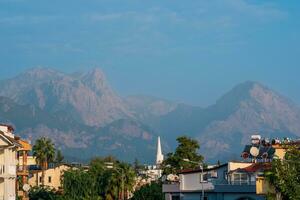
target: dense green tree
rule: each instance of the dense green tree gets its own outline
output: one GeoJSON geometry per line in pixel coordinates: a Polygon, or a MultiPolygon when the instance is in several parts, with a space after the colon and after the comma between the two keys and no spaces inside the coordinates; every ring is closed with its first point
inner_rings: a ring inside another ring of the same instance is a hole
{"type": "Polygon", "coordinates": [[[82,169],[70,169],[64,173],[62,182],[64,194],[65,199],[80,200],[96,200],[101,199],[96,193],[95,189],[95,185],[94,178],[90,173],[85,171],[82,169]]]}
{"type": "Polygon", "coordinates": [[[164,174],[168,174],[172,173],[174,174],[178,173],[179,170],[186,169],[191,169],[198,168],[199,164],[203,162],[203,156],[198,153],[200,146],[197,140],[185,136],[181,136],[176,139],[178,143],[178,145],[174,153],[171,153],[167,154],[166,158],[162,165],[164,172],[164,174]],[[183,159],[187,159],[192,162],[189,162],[183,161],[185,160],[183,159]]]}
{"type": "Polygon", "coordinates": [[[29,192],[29,196],[30,200],[62,200],[63,198],[62,196],[58,194],[53,190],[47,187],[32,187],[29,192]]]}
{"type": "Polygon", "coordinates": [[[135,181],[135,173],[133,168],[129,164],[120,162],[112,157],[107,157],[105,158],[96,158],[91,161],[89,170],[69,170],[64,174],[63,179],[63,187],[66,198],[77,200],[83,200],[87,199],[92,200],[97,199],[112,200],[120,198],[124,187],[124,196],[126,200],[128,192],[132,191],[135,181]]]}
{"type": "Polygon", "coordinates": [[[133,196],[134,197],[130,199],[132,200],[164,200],[164,196],[162,192],[162,187],[161,183],[153,183],[143,186],[138,190],[134,192],[133,196]]]}
{"type": "Polygon", "coordinates": [[[277,193],[280,193],[283,199],[284,200],[300,200],[300,146],[295,145],[297,146],[289,146],[283,160],[278,159],[274,159],[272,163],[272,169],[266,172],[266,176],[269,181],[274,187],[277,193]]]}
{"type": "Polygon", "coordinates": [[[32,150],[33,150],[33,155],[36,159],[38,165],[41,167],[42,171],[42,185],[44,185],[45,181],[45,171],[48,167],[48,163],[53,161],[55,156],[55,149],[54,145],[50,139],[43,137],[39,139],[35,141],[35,143],[32,150]]]}
{"type": "Polygon", "coordinates": [[[123,185],[124,183],[123,187],[121,184],[121,188],[124,187],[124,196],[126,200],[128,197],[129,192],[132,192],[134,187],[136,178],[136,174],[133,168],[127,163],[120,163],[118,167],[118,172],[122,174],[120,174],[121,178],[121,183],[124,182],[123,185]]]}

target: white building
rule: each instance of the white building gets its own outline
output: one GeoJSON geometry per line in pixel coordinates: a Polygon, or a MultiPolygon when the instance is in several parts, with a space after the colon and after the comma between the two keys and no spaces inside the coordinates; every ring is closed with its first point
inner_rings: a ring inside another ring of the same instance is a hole
{"type": "Polygon", "coordinates": [[[156,161],[155,165],[150,165],[146,167],[146,170],[140,172],[140,174],[141,174],[147,177],[147,178],[146,182],[149,183],[152,181],[157,181],[160,177],[161,179],[162,174],[161,165],[164,159],[164,157],[162,153],[160,137],[158,137],[157,142],[157,146],[156,161]]]}
{"type": "Polygon", "coordinates": [[[16,158],[17,148],[21,146],[20,145],[14,138],[13,129],[11,126],[4,125],[0,125],[0,200],[15,200],[16,198],[16,174],[17,156],[16,158]]]}

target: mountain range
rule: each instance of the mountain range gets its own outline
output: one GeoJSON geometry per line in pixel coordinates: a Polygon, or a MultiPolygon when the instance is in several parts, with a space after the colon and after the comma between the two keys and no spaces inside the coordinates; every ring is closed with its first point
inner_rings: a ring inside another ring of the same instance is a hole
{"type": "Polygon", "coordinates": [[[162,138],[164,152],[166,153],[176,148],[176,138],[180,135],[186,135],[197,139],[201,143],[200,153],[204,155],[208,161],[239,158],[243,145],[249,142],[250,136],[257,132],[266,137],[282,137],[286,136],[294,138],[300,137],[300,108],[291,101],[260,83],[249,81],[239,84],[220,98],[212,105],[205,108],[183,104],[159,98],[140,95],[124,97],[117,94],[110,86],[101,70],[97,69],[87,72],[67,74],[46,68],[34,68],[20,74],[13,78],[0,81],[0,122],[9,123],[15,126],[18,134],[32,141],[42,136],[50,137],[63,152],[69,160],[85,161],[95,156],[113,155],[128,161],[133,161],[136,157],[143,162],[149,163],[154,161],[155,157],[156,139],[159,134],[162,138]]]}

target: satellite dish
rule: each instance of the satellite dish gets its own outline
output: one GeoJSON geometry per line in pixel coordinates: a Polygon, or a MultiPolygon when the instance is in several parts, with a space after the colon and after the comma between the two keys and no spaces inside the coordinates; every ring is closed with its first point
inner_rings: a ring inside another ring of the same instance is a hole
{"type": "Polygon", "coordinates": [[[30,189],[30,185],[28,184],[24,184],[23,187],[22,187],[25,192],[28,192],[30,189]]]}
{"type": "Polygon", "coordinates": [[[259,149],[256,147],[251,147],[250,149],[250,153],[253,157],[257,157],[259,154],[259,149]]]}

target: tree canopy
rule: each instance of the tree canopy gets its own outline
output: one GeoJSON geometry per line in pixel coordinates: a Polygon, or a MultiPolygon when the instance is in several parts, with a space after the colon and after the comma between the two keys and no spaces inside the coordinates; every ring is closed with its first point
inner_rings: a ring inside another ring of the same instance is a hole
{"type": "Polygon", "coordinates": [[[35,158],[37,162],[40,166],[42,170],[42,185],[44,185],[45,177],[45,170],[47,169],[48,165],[48,163],[53,161],[55,156],[55,149],[54,145],[51,140],[51,139],[43,137],[41,138],[36,140],[32,150],[33,150],[33,155],[35,158]]]}
{"type": "Polygon", "coordinates": [[[185,136],[181,136],[176,139],[178,143],[178,145],[174,153],[168,153],[166,158],[162,165],[164,172],[164,174],[168,174],[172,173],[174,174],[178,173],[179,170],[186,169],[193,169],[199,167],[199,164],[203,162],[203,156],[198,153],[200,146],[197,140],[185,136]],[[187,159],[192,162],[189,162],[183,161],[185,160],[183,159],[187,159]]]}
{"type": "Polygon", "coordinates": [[[133,199],[132,197],[131,200],[164,200],[164,196],[162,192],[162,187],[161,183],[157,183],[153,182],[154,183],[150,183],[152,184],[142,186],[139,190],[135,191],[133,195],[133,199]]]}
{"type": "Polygon", "coordinates": [[[123,194],[126,200],[128,199],[128,195],[133,189],[135,181],[135,173],[133,168],[129,164],[121,162],[112,157],[107,157],[105,158],[96,158],[91,161],[89,170],[77,169],[72,169],[65,172],[63,178],[63,185],[64,195],[66,199],[83,200],[87,199],[96,200],[102,199],[109,200],[119,199],[123,194]]]}
{"type": "Polygon", "coordinates": [[[272,163],[272,167],[270,171],[266,172],[267,179],[268,179],[271,184],[275,187],[276,192],[281,194],[283,200],[300,200],[300,146],[289,146],[283,160],[278,159],[274,159],[272,163]]]}

